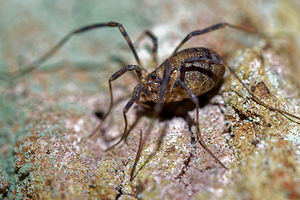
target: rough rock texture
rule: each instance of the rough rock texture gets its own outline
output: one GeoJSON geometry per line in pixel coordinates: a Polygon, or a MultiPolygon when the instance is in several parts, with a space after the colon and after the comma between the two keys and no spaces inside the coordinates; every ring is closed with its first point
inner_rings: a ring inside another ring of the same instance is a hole
{"type": "MultiPolygon", "coordinates": [[[[116,104],[103,127],[104,134],[92,140],[82,140],[92,131],[99,121],[94,114],[96,110],[99,116],[108,109],[109,95],[107,84],[108,77],[118,69],[115,62],[122,57],[130,63],[135,62],[121,39],[120,45],[104,38],[120,38],[119,33],[114,35],[104,31],[98,37],[87,34],[91,38],[82,36],[82,41],[71,43],[61,51],[43,68],[13,82],[1,81],[0,94],[1,155],[0,160],[0,198],[13,199],[300,199],[300,157],[299,124],[296,120],[271,110],[256,103],[233,75],[227,72],[219,89],[203,97],[199,114],[201,134],[210,150],[227,166],[228,171],[221,167],[192,137],[196,127],[189,129],[188,118],[173,116],[159,120],[143,115],[128,137],[128,145],[122,144],[108,152],[103,151],[114,143],[123,131],[124,125],[122,109],[137,82],[129,75],[114,82],[113,87],[116,104]],[[140,132],[143,133],[144,145],[131,183],[130,176],[139,144],[140,132]]],[[[54,44],[65,33],[82,24],[98,21],[106,21],[113,20],[122,22],[133,39],[144,29],[151,29],[159,38],[159,58],[165,58],[188,32],[203,27],[222,21],[228,21],[251,30],[256,29],[270,37],[268,40],[227,28],[223,30],[192,39],[186,46],[204,46],[219,52],[251,91],[267,104],[287,111],[300,117],[299,99],[300,95],[298,55],[300,51],[299,40],[300,27],[298,21],[300,4],[295,1],[268,1],[251,3],[244,1],[232,1],[224,3],[217,1],[197,1],[191,0],[184,3],[175,1],[139,1],[117,6],[106,4],[107,12],[98,16],[99,11],[105,7],[105,3],[82,6],[77,2],[67,6],[63,3],[52,4],[48,6],[32,1],[32,7],[36,6],[30,17],[22,19],[28,24],[23,26],[19,19],[1,24],[5,29],[1,29],[1,33],[9,43],[2,42],[3,46],[1,70],[14,71],[23,63],[28,63],[54,44]],[[80,23],[62,22],[59,9],[65,8],[64,14],[79,19],[80,23]],[[51,15],[54,22],[45,24],[51,15]],[[44,8],[44,15],[39,15],[39,10],[44,8]],[[60,31],[59,25],[65,28],[70,29],[60,31]],[[143,8],[143,14],[138,8],[143,8]]],[[[139,44],[139,53],[150,72],[149,44],[147,40],[139,44]]],[[[129,110],[128,117],[131,125],[141,111],[138,106],[129,110]]],[[[195,120],[195,109],[189,109],[184,113],[195,120]]],[[[189,104],[184,102],[173,109],[178,111],[189,104]]],[[[3,7],[12,8],[14,3],[1,3],[3,7]]],[[[7,15],[4,21],[8,21],[13,16],[7,15]]],[[[30,11],[24,8],[23,13],[30,11]]]]}

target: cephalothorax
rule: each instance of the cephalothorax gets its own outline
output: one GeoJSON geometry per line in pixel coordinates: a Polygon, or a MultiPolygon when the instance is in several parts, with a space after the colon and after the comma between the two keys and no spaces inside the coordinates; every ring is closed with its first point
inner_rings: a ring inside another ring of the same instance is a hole
{"type": "MultiPolygon", "coordinates": [[[[135,71],[138,77],[139,82],[135,88],[132,96],[123,109],[123,114],[125,125],[123,134],[119,141],[109,148],[108,150],[114,147],[126,138],[129,133],[127,129],[128,125],[126,114],[135,102],[143,106],[147,106],[146,102],[151,102],[155,103],[153,112],[158,115],[161,112],[163,104],[173,102],[180,101],[184,99],[189,99],[196,105],[196,128],[197,138],[202,147],[222,166],[226,168],[222,163],[206,146],[200,134],[199,125],[199,103],[198,96],[212,90],[222,78],[226,68],[229,70],[248,92],[253,100],[263,106],[272,110],[300,120],[300,117],[294,115],[288,112],[272,106],[268,105],[262,101],[252,93],[235,73],[223,60],[218,54],[211,50],[201,47],[190,48],[179,51],[180,47],[188,41],[192,37],[210,32],[221,28],[228,27],[252,33],[251,32],[239,27],[226,23],[220,23],[203,29],[190,32],[175,49],[169,57],[151,73],[145,74],[146,70],[143,67],[137,54],[133,44],[122,25],[116,22],[108,22],[89,25],[78,29],[66,35],[58,44],[39,59],[31,64],[24,70],[13,75],[13,79],[30,72],[38,67],[59,49],[74,35],[98,28],[109,27],[118,27],[128,44],[137,62],[137,65],[129,65],[125,66],[112,75],[108,80],[110,95],[110,106],[102,121],[88,138],[91,138],[101,129],[102,123],[110,113],[113,105],[112,82],[128,71],[135,71]]],[[[153,62],[157,67],[157,38],[149,31],[145,31],[140,38],[147,36],[151,38],[153,43],[153,62]]],[[[142,148],[140,145],[134,165],[131,172],[131,181],[133,178],[134,170],[142,148]]]]}

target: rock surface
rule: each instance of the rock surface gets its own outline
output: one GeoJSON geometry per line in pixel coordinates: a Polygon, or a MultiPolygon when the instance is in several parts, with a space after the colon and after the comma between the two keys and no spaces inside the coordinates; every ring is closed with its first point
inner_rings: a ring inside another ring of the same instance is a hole
{"type": "MultiPolygon", "coordinates": [[[[73,49],[66,48],[57,54],[46,67],[13,82],[1,81],[0,109],[1,139],[0,198],[13,199],[300,199],[300,159],[299,124],[295,123],[296,119],[289,118],[256,103],[233,75],[227,72],[218,90],[201,98],[203,102],[199,114],[201,133],[208,147],[229,169],[224,169],[191,137],[195,131],[194,127],[189,130],[188,119],[178,116],[157,120],[143,115],[128,137],[128,145],[122,144],[105,153],[106,148],[113,144],[123,131],[124,125],[122,109],[137,82],[129,75],[113,83],[114,98],[117,103],[103,126],[104,134],[92,140],[81,140],[92,132],[99,120],[93,114],[106,112],[109,104],[108,77],[117,70],[109,54],[113,55],[115,61],[120,56],[132,57],[125,47],[113,43],[109,43],[105,40],[93,41],[94,49],[86,42],[70,44],[73,49]],[[134,180],[129,180],[139,143],[141,131],[145,142],[134,175],[134,180]],[[88,49],[89,54],[86,60],[78,54],[88,49]],[[57,62],[64,54],[71,59],[66,62],[57,62]],[[90,59],[97,51],[101,63],[96,63],[97,56],[90,59]],[[113,50],[105,49],[110,45],[114,46],[113,50]],[[76,51],[76,45],[80,45],[81,49],[76,51]],[[108,56],[102,59],[103,54],[108,56]]],[[[144,1],[133,5],[149,10],[144,12],[145,24],[133,17],[123,19],[132,19],[154,32],[159,37],[159,53],[162,58],[169,55],[179,41],[190,31],[202,27],[226,20],[250,29],[254,28],[266,34],[278,35],[282,40],[265,39],[230,29],[192,39],[186,46],[206,46],[220,53],[250,90],[268,105],[280,108],[298,116],[300,115],[299,65],[297,60],[300,50],[300,46],[294,41],[299,40],[300,26],[292,19],[299,18],[298,3],[293,1],[278,1],[273,4],[269,1],[254,4],[240,1],[232,1],[230,5],[236,5],[234,9],[223,3],[207,3],[189,0],[184,5],[178,1],[144,1]],[[282,27],[291,31],[285,34],[281,33],[282,27]],[[282,9],[289,10],[288,14],[282,13],[282,9]]],[[[4,51],[7,56],[0,68],[18,69],[15,52],[8,48],[4,51]]],[[[36,52],[24,54],[29,60],[55,43],[50,39],[36,47],[36,52]]],[[[139,54],[144,57],[145,63],[151,63],[148,54],[148,42],[140,43],[139,54]]],[[[141,111],[137,106],[127,113],[131,125],[141,111]]],[[[22,44],[21,34],[27,35],[21,30],[7,36],[8,41],[14,38],[22,44]]],[[[42,18],[33,22],[27,22],[33,26],[44,26],[42,18]]],[[[126,14],[119,12],[119,17],[127,16],[130,12],[131,3],[125,8],[126,14]]],[[[191,119],[195,119],[195,109],[185,112],[191,119]]],[[[27,30],[34,37],[41,30],[37,29],[27,30]]],[[[93,16],[93,8],[102,7],[95,2],[89,16],[93,16]]],[[[53,6],[45,15],[57,10],[53,6]]],[[[7,3],[0,3],[8,7],[13,5],[7,3]]],[[[133,26],[134,31],[140,27],[133,26]]],[[[22,26],[17,26],[21,29],[27,29],[22,26]]],[[[120,18],[112,18],[117,22],[120,18]]],[[[131,34],[133,38],[139,34],[131,34]]]]}

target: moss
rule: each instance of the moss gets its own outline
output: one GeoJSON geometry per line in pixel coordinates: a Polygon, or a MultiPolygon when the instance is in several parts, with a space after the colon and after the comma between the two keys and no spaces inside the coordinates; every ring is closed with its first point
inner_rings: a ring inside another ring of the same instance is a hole
{"type": "MultiPolygon", "coordinates": [[[[225,95],[229,106],[234,109],[228,109],[230,118],[232,122],[232,128],[234,135],[232,143],[235,148],[235,156],[239,158],[239,164],[237,163],[230,176],[231,182],[230,186],[225,189],[225,193],[222,199],[230,199],[234,198],[247,199],[298,199],[300,194],[298,189],[299,166],[296,160],[296,152],[291,142],[282,139],[294,133],[298,135],[295,131],[299,125],[290,120],[279,113],[267,109],[250,100],[242,101],[238,101],[239,96],[233,95],[232,90],[236,94],[241,94],[243,89],[237,84],[231,83],[225,95]]],[[[288,100],[284,98],[284,94],[291,85],[286,80],[280,79],[280,75],[276,74],[269,66],[272,61],[268,60],[267,54],[272,54],[275,56],[272,52],[264,52],[259,48],[255,48],[245,51],[241,56],[242,63],[239,62],[235,65],[239,67],[238,76],[246,78],[249,88],[254,87],[256,95],[269,105],[277,107],[284,107],[280,105],[288,105],[288,100]],[[264,62],[259,63],[255,68],[248,68],[259,58],[264,59],[264,62]],[[275,96],[271,91],[278,91],[275,96]]],[[[230,79],[232,82],[237,80],[230,79]]]]}
{"type": "Polygon", "coordinates": [[[9,186],[10,182],[9,184],[9,179],[8,174],[0,169],[0,196],[2,199],[4,195],[8,192],[9,186]]]}

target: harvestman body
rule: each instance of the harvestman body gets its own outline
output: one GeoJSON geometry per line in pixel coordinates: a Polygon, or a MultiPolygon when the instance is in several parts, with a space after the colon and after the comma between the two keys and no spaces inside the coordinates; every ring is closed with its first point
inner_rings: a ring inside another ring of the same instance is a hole
{"type": "MultiPolygon", "coordinates": [[[[194,31],[188,34],[175,49],[170,57],[167,59],[151,73],[144,75],[145,70],[142,65],[134,47],[122,24],[114,22],[102,23],[89,25],[78,29],[68,34],[55,46],[43,56],[22,71],[15,74],[12,78],[16,78],[26,74],[37,68],[50,57],[59,49],[74,35],[82,33],[93,29],[105,27],[118,27],[121,33],[126,40],[137,62],[137,65],[128,65],[122,68],[111,76],[109,80],[110,102],[109,108],[102,121],[88,138],[96,134],[101,129],[102,123],[110,113],[113,105],[112,82],[128,71],[135,71],[138,77],[139,82],[135,88],[132,97],[125,106],[123,110],[123,114],[125,125],[123,134],[119,141],[108,149],[109,150],[117,145],[127,137],[129,132],[127,130],[128,124],[126,114],[135,102],[136,103],[145,106],[141,101],[151,102],[155,102],[154,111],[157,116],[161,112],[163,103],[180,101],[184,99],[190,99],[196,106],[196,128],[197,138],[201,145],[222,167],[226,168],[222,163],[206,146],[200,134],[199,125],[199,102],[197,96],[205,93],[215,87],[222,78],[226,68],[230,71],[249,93],[254,101],[267,108],[300,120],[300,117],[293,115],[288,112],[266,104],[252,93],[235,73],[223,60],[218,54],[211,50],[201,47],[190,48],[179,51],[180,47],[192,37],[203,34],[226,27],[230,27],[236,29],[251,33],[251,32],[236,26],[226,23],[220,23],[201,30],[194,31]]],[[[153,61],[157,66],[157,39],[151,32],[147,31],[141,36],[147,36],[151,38],[153,43],[153,61]]],[[[130,175],[130,180],[132,180],[134,171],[141,152],[141,141],[135,162],[130,175]]]]}

